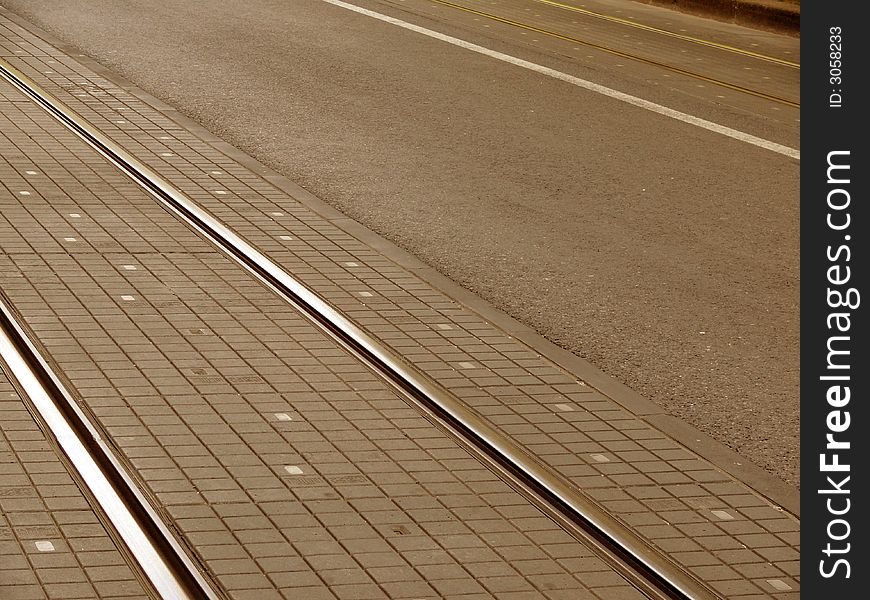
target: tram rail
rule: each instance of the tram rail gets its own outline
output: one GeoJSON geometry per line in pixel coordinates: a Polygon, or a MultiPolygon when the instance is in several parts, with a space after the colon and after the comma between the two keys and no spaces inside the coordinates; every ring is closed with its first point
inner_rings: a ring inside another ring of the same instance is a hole
{"type": "Polygon", "coordinates": [[[4,295],[0,291],[0,364],[31,409],[48,430],[90,498],[92,503],[121,543],[125,552],[154,595],[165,600],[219,600],[223,598],[203,575],[161,518],[145,498],[133,479],[117,459],[109,446],[78,405],[76,400],[46,359],[4,295]]]}
{"type": "MultiPolygon", "coordinates": [[[[711,600],[720,596],[612,516],[563,478],[535,459],[509,437],[494,428],[461,401],[349,319],[166,180],[16,68],[0,58],[0,75],[109,161],[227,257],[236,262],[384,380],[405,399],[419,408],[426,416],[573,535],[596,550],[603,559],[644,594],[654,600],[711,600]]],[[[103,469],[105,478],[116,487],[118,499],[138,522],[143,536],[151,536],[153,552],[161,553],[166,568],[152,580],[163,598],[218,598],[154,512],[87,421],[70,396],[8,307],[3,308],[2,329],[11,342],[2,343],[12,362],[28,366],[14,375],[21,381],[35,380],[43,386],[32,385],[33,395],[49,394],[58,410],[79,430],[80,444],[103,469]],[[175,585],[158,589],[164,579],[175,585]]],[[[128,546],[134,546],[139,532],[125,537],[128,546]]],[[[137,557],[144,571],[150,563],[137,557]]],[[[22,385],[30,396],[30,387],[22,385]]]]}

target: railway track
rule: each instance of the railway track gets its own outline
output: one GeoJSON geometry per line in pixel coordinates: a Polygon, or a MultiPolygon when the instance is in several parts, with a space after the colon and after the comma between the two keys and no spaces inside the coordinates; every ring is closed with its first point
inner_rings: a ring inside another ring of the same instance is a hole
{"type": "MultiPolygon", "coordinates": [[[[0,58],[0,75],[91,147],[226,256],[238,264],[383,379],[393,389],[575,537],[595,549],[599,556],[645,595],[654,600],[706,600],[718,597],[710,588],[670,560],[580,492],[577,488],[529,455],[517,443],[488,424],[462,402],[319,297],[282,268],[159,175],[17,69],[0,58]]],[[[0,354],[17,384],[47,425],[84,483],[159,598],[221,598],[223,594],[210,583],[158,515],[77,404],[12,307],[0,295],[0,354]]]]}
{"type": "Polygon", "coordinates": [[[216,592],[175,538],[161,518],[145,498],[86,415],[82,411],[68,388],[50,365],[4,295],[0,291],[0,364],[32,411],[47,429],[89,497],[105,523],[121,542],[122,548],[155,597],[170,600],[218,600],[224,597],[216,592]]]}

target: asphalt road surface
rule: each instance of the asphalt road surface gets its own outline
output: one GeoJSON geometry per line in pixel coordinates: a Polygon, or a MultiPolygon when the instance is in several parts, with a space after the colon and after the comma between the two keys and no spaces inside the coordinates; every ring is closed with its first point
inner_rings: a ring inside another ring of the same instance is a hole
{"type": "Polygon", "coordinates": [[[798,40],[700,19],[626,1],[565,0],[562,6],[538,0],[350,0],[354,4],[730,128],[746,135],[724,135],[508,62],[453,45],[323,0],[0,0],[1,4],[64,39],[361,222],[390,239],[513,316],[789,482],[799,485],[799,158],[756,145],[756,138],[799,149],[798,40]]]}

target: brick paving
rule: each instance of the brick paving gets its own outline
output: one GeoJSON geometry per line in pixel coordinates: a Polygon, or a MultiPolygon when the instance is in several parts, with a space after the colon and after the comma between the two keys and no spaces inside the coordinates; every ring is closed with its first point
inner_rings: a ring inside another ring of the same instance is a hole
{"type": "Polygon", "coordinates": [[[7,600],[150,598],[136,577],[64,464],[0,366],[0,598],[7,600]]]}
{"type": "MultiPolygon", "coordinates": [[[[727,597],[790,597],[798,594],[799,521],[620,406],[318,214],[191,131],[0,15],[0,53],[239,233],[306,284],[468,404],[640,534],[727,597]]],[[[376,381],[347,357],[327,351],[326,365],[319,353],[331,346],[240,272],[233,272],[208,245],[191,235],[123,178],[92,163],[83,168],[81,153],[32,109],[14,104],[46,132],[8,176],[7,192],[22,206],[10,211],[3,238],[9,271],[28,275],[15,305],[41,323],[32,323],[45,343],[58,339],[70,355],[70,371],[109,408],[112,394],[147,396],[149,381],[160,380],[154,389],[212,399],[224,408],[227,390],[251,398],[310,389],[337,397],[314,410],[327,423],[347,414],[348,387],[359,395],[376,381]],[[299,345],[314,354],[303,365],[287,364],[299,345]],[[37,201],[42,194],[52,201],[52,209],[38,212],[21,200],[37,201]],[[44,178],[36,180],[21,171],[28,162],[44,178]],[[41,186],[31,199],[19,194],[37,183],[41,186]],[[123,198],[106,206],[104,193],[117,194],[123,198]],[[275,363],[263,364],[268,347],[275,353],[275,363]],[[97,359],[115,359],[109,373],[97,359]],[[245,323],[228,324],[227,318],[243,316],[245,323]],[[99,336],[93,320],[98,316],[103,329],[99,336]],[[62,328],[55,319],[70,312],[62,328]],[[141,361],[155,369],[147,377],[141,361]],[[197,358],[186,354],[192,348],[202,353],[197,358]]],[[[360,422],[374,426],[405,426],[404,416],[364,407],[360,422]]],[[[279,405],[289,420],[274,423],[281,428],[293,423],[303,398],[294,395],[279,405]]],[[[150,426],[118,412],[118,432],[140,433],[150,426]]],[[[185,448],[191,440],[177,422],[159,426],[177,434],[185,448]]],[[[420,417],[410,416],[409,426],[417,426],[420,417]]]]}
{"type": "Polygon", "coordinates": [[[384,383],[227,258],[220,255],[33,104],[9,102],[3,109],[0,172],[5,187],[0,192],[0,283],[142,485],[191,546],[217,584],[232,598],[425,598],[641,598],[635,589],[386,387],[384,383]]]}

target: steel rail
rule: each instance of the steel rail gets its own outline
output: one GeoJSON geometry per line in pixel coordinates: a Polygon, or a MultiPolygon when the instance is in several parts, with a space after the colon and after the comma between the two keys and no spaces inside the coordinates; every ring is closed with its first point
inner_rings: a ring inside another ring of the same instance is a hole
{"type": "Polygon", "coordinates": [[[563,34],[484,11],[472,8],[444,0],[428,0],[429,2],[472,14],[494,21],[522,29],[584,46],[622,58],[646,64],[691,78],[777,103],[800,109],[800,103],[778,96],[698,73],[694,71],[668,64],[654,59],[623,51],[604,45],[563,34]]]}
{"type": "Polygon", "coordinates": [[[50,114],[127,175],[136,183],[233,261],[240,265],[284,299],[294,308],[444,427],[460,442],[476,449],[476,453],[536,499],[535,504],[609,557],[609,563],[646,595],[656,600],[713,600],[719,598],[712,590],[613,517],[564,478],[543,465],[507,436],[492,426],[447,390],[419,371],[337,310],[153,170],[7,62],[0,58],[0,72],[50,114]]]}
{"type": "Polygon", "coordinates": [[[220,598],[206,581],[146,499],[64,385],[37,348],[25,328],[21,325],[5,295],[0,290],[0,361],[13,383],[50,432],[50,437],[57,445],[97,506],[125,547],[126,554],[132,558],[138,570],[156,594],[164,600],[216,600],[220,598]]]}

